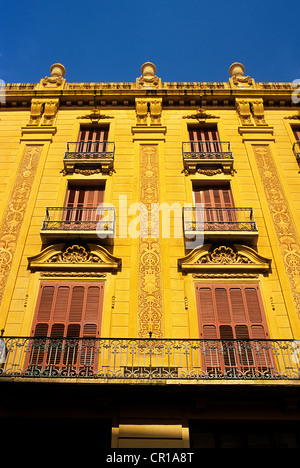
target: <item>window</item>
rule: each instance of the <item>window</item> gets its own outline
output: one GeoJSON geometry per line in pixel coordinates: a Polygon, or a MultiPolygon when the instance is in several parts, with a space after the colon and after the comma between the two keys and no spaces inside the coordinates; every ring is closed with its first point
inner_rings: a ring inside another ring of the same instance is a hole
{"type": "Polygon", "coordinates": [[[204,338],[239,339],[265,339],[268,335],[266,322],[264,316],[259,290],[257,285],[231,285],[212,284],[208,285],[196,285],[198,305],[198,314],[200,330],[200,336],[204,338]]]}
{"type": "Polygon", "coordinates": [[[32,332],[33,336],[64,337],[95,337],[99,335],[100,331],[104,285],[101,283],[94,283],[46,282],[41,285],[32,332]]]}
{"type": "Polygon", "coordinates": [[[204,230],[221,230],[219,231],[228,230],[233,230],[238,229],[236,222],[237,218],[232,195],[229,185],[217,186],[214,187],[210,186],[199,186],[195,185],[193,191],[194,200],[196,211],[196,220],[200,221],[202,213],[202,210],[197,211],[197,206],[204,208],[203,216],[204,230]]]}
{"type": "MultiPolygon", "coordinates": [[[[82,186],[70,185],[68,188],[65,201],[65,217],[64,221],[70,224],[74,227],[74,223],[80,223],[80,228],[83,229],[95,228],[96,223],[100,220],[101,214],[101,210],[97,210],[97,208],[104,200],[104,185],[99,187],[89,186],[82,186]]],[[[72,227],[64,225],[65,228],[72,227]]]]}
{"type": "Polygon", "coordinates": [[[238,369],[245,372],[252,368],[257,372],[265,372],[274,366],[271,349],[268,342],[259,342],[269,337],[267,326],[258,285],[244,284],[197,284],[196,287],[199,333],[201,339],[208,340],[208,346],[203,356],[205,363],[206,369],[218,369],[226,372],[238,369]],[[213,340],[221,340],[216,342],[213,340]]]}
{"type": "Polygon", "coordinates": [[[28,355],[26,369],[36,370],[45,374],[55,376],[55,372],[63,372],[66,376],[71,376],[78,372],[85,375],[93,370],[96,361],[95,356],[97,347],[96,338],[100,335],[104,286],[103,283],[57,282],[46,282],[41,284],[37,306],[32,328],[32,336],[36,339],[32,340],[32,348],[28,355]]]}
{"type": "Polygon", "coordinates": [[[81,127],[78,138],[77,147],[76,151],[84,153],[101,153],[106,151],[109,129],[106,125],[103,127],[81,127]]]}
{"type": "Polygon", "coordinates": [[[231,191],[229,185],[215,186],[208,186],[194,185],[193,190],[195,206],[198,204],[204,204],[205,208],[209,208],[213,207],[218,208],[229,208],[234,207],[233,199],[231,191]]]}
{"type": "Polygon", "coordinates": [[[190,126],[188,129],[190,143],[192,152],[201,153],[217,153],[222,152],[222,150],[219,136],[218,131],[216,126],[212,127],[196,127],[190,126]]]}

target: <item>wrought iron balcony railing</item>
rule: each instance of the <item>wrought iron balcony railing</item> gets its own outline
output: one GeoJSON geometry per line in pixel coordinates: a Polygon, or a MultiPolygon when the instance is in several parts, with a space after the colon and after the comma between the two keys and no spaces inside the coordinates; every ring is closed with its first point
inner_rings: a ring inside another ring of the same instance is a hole
{"type": "Polygon", "coordinates": [[[253,208],[223,208],[207,207],[209,208],[198,206],[200,207],[183,207],[183,215],[184,233],[189,236],[198,232],[210,232],[214,233],[217,232],[225,234],[232,231],[235,232],[240,233],[244,232],[257,234],[257,228],[253,213],[253,208]]]}
{"type": "Polygon", "coordinates": [[[183,158],[186,160],[193,159],[197,159],[201,160],[203,159],[207,160],[214,159],[226,159],[233,160],[233,155],[231,151],[230,144],[229,142],[215,141],[191,141],[189,142],[183,142],[183,158]]]}
{"type": "Polygon", "coordinates": [[[296,158],[299,164],[300,162],[300,141],[298,141],[293,144],[293,151],[296,158]]]}
{"type": "Polygon", "coordinates": [[[60,233],[64,235],[67,233],[77,233],[81,231],[85,233],[91,233],[107,237],[113,237],[115,230],[115,209],[111,207],[47,207],[41,231],[41,234],[50,235],[60,233]]]}
{"type": "Polygon", "coordinates": [[[101,166],[102,170],[105,172],[112,170],[113,166],[115,147],[114,142],[102,141],[81,141],[79,142],[68,142],[64,156],[64,165],[67,172],[73,171],[75,166],[86,166],[90,167],[101,166]]]}
{"type": "Polygon", "coordinates": [[[198,166],[222,166],[225,173],[233,169],[233,156],[229,142],[213,141],[191,141],[189,142],[183,142],[182,147],[184,165],[186,169],[194,173],[198,166]]]}
{"type": "Polygon", "coordinates": [[[158,380],[171,379],[200,381],[201,380],[226,380],[230,379],[245,380],[279,380],[300,379],[300,340],[229,340],[159,339],[51,338],[1,337],[0,342],[0,377],[39,378],[65,378],[120,379],[124,382],[134,379],[158,380]]]}

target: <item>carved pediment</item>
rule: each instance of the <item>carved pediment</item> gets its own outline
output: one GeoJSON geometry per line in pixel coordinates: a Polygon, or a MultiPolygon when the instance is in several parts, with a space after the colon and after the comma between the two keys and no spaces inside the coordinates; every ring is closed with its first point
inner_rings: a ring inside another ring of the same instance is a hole
{"type": "Polygon", "coordinates": [[[214,274],[218,275],[222,274],[265,273],[270,272],[271,266],[271,260],[263,257],[257,253],[254,249],[244,245],[234,244],[233,248],[226,246],[220,246],[213,249],[211,244],[204,244],[201,248],[195,249],[186,256],[178,260],[178,267],[180,272],[187,273],[197,273],[214,274]]]}
{"type": "Polygon", "coordinates": [[[86,246],[78,245],[55,244],[48,247],[43,250],[37,255],[28,258],[28,266],[31,271],[68,271],[72,272],[77,271],[94,272],[118,272],[121,268],[121,259],[112,256],[106,249],[99,245],[93,244],[87,244],[86,246]]]}

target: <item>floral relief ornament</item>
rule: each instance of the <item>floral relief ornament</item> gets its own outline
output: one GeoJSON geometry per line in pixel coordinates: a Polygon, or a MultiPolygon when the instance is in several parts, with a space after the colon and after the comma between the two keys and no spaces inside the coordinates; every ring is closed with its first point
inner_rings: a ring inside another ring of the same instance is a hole
{"type": "Polygon", "coordinates": [[[214,249],[212,253],[206,255],[200,259],[199,258],[199,263],[212,263],[225,264],[246,263],[251,263],[251,261],[245,256],[241,254],[234,252],[230,247],[221,246],[215,249],[214,249]]]}
{"type": "Polygon", "coordinates": [[[69,247],[63,252],[51,257],[48,262],[55,263],[63,262],[68,263],[74,263],[97,262],[102,262],[102,260],[97,257],[86,250],[83,246],[74,245],[69,247]]]}

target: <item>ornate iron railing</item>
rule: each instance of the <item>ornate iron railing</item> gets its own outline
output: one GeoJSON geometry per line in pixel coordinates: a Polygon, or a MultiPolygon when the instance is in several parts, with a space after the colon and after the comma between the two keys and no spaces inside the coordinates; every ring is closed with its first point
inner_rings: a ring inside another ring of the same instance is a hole
{"type": "Polygon", "coordinates": [[[68,142],[67,144],[66,151],[63,159],[67,161],[72,160],[95,160],[106,159],[111,160],[114,158],[114,154],[115,146],[114,142],[102,141],[81,141],[77,142],[68,142]]]}
{"type": "Polygon", "coordinates": [[[232,160],[233,156],[229,142],[213,141],[192,141],[188,142],[183,142],[183,148],[182,146],[183,155],[183,159],[186,160],[194,159],[201,160],[223,159],[232,160]]]}
{"type": "Polygon", "coordinates": [[[249,231],[257,232],[257,228],[253,213],[253,208],[223,208],[207,207],[209,208],[198,206],[200,207],[183,207],[183,214],[184,232],[188,233],[196,231],[249,231]]]}
{"type": "Polygon", "coordinates": [[[90,207],[47,207],[46,210],[44,220],[42,226],[42,231],[94,231],[105,232],[108,236],[114,234],[115,226],[115,211],[114,207],[100,207],[90,207]]]}
{"type": "Polygon", "coordinates": [[[300,162],[300,141],[298,141],[293,144],[293,151],[296,158],[299,164],[300,162]]]}
{"type": "Polygon", "coordinates": [[[127,380],[132,379],[161,380],[167,379],[192,380],[230,379],[246,380],[300,379],[300,340],[224,340],[164,339],[62,338],[53,338],[1,337],[0,342],[0,377],[41,378],[66,378],[119,379],[127,380]]]}

